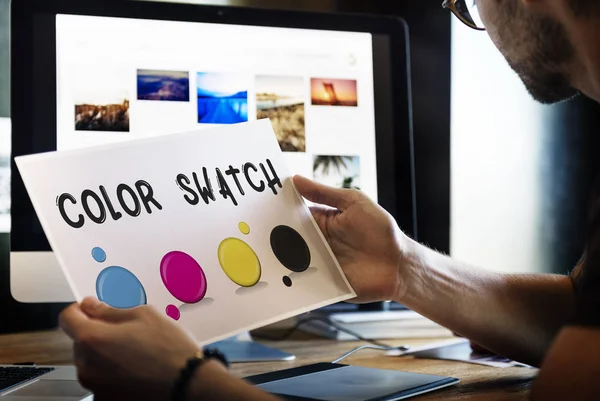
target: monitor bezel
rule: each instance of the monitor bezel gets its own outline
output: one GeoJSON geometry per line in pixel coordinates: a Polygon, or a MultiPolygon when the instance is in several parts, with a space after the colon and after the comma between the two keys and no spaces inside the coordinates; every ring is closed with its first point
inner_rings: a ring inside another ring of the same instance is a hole
{"type": "MultiPolygon", "coordinates": [[[[39,83],[31,81],[32,69],[40,50],[35,48],[33,41],[33,28],[37,14],[71,14],[244,25],[312,29],[338,31],[363,32],[386,35],[390,37],[393,105],[393,135],[376,135],[378,191],[378,202],[395,217],[399,225],[407,234],[416,239],[416,195],[414,164],[408,28],[403,19],[397,17],[364,15],[321,13],[238,7],[231,7],[140,1],[109,0],[105,1],[75,0],[18,0],[11,3],[11,113],[12,123],[11,188],[12,200],[11,215],[12,221],[35,217],[35,212],[14,162],[14,156],[56,150],[56,81],[39,83]],[[54,127],[53,145],[32,146],[32,131],[42,127],[54,127]],[[29,111],[36,107],[48,109],[44,118],[32,119],[29,111]],[[49,95],[42,100],[29,95],[35,90],[43,90],[49,95]],[[410,183],[410,191],[399,187],[398,183],[410,183]]],[[[11,231],[11,250],[18,252],[49,251],[50,247],[46,239],[44,247],[40,247],[40,240],[31,233],[26,234],[19,231],[11,231]]],[[[55,33],[53,38],[47,39],[55,46],[49,46],[56,60],[55,33]]],[[[56,77],[56,62],[49,66],[56,77]]]]}

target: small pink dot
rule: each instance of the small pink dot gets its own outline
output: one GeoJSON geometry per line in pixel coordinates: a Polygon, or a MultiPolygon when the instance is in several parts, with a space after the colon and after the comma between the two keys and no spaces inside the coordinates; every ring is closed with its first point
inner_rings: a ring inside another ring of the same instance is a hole
{"type": "Polygon", "coordinates": [[[175,320],[179,320],[180,316],[180,312],[178,308],[174,305],[168,305],[166,308],[166,314],[170,317],[175,320]]]}

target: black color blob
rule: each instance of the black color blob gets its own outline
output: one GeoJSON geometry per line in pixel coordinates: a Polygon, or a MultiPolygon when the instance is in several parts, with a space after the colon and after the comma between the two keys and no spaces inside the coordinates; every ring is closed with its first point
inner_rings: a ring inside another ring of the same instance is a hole
{"type": "Polygon", "coordinates": [[[291,287],[292,285],[292,281],[289,276],[284,276],[282,280],[283,280],[283,282],[287,287],[291,287]]]}
{"type": "Polygon", "coordinates": [[[311,256],[309,248],[307,244],[301,235],[297,231],[290,227],[285,225],[279,225],[274,228],[270,235],[270,242],[272,250],[279,261],[288,269],[294,272],[303,272],[309,267],[311,260],[311,256]]]}

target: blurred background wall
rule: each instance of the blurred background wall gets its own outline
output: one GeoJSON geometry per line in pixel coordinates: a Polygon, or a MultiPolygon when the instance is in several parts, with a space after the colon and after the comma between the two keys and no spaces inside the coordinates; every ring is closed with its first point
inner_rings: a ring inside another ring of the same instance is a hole
{"type": "Polygon", "coordinates": [[[564,273],[570,270],[579,258],[583,248],[587,204],[592,181],[600,171],[597,157],[600,108],[591,100],[581,97],[552,106],[543,106],[532,100],[516,74],[512,72],[487,35],[473,30],[453,18],[451,50],[451,203],[450,250],[452,256],[490,269],[515,272],[549,272],[564,273]]]}

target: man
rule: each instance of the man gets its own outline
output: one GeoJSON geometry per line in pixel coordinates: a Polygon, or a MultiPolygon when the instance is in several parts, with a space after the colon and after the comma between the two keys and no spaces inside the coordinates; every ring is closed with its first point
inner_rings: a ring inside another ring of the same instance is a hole
{"type": "MultiPolygon", "coordinates": [[[[485,347],[502,355],[542,367],[532,389],[532,400],[590,400],[600,398],[600,301],[600,201],[591,204],[588,239],[585,254],[571,276],[494,273],[464,265],[414,242],[404,234],[386,212],[359,192],[326,187],[296,176],[294,181],[300,194],[317,204],[332,206],[338,210],[314,207],[313,214],[358,296],[356,303],[393,299],[485,347]]],[[[475,0],[478,10],[461,1],[448,0],[445,5],[470,26],[478,28],[478,13],[491,38],[520,77],[533,97],[543,103],[558,102],[580,92],[600,102],[600,0],[475,0]]],[[[61,315],[61,325],[74,340],[75,358],[81,382],[96,393],[96,399],[138,398],[167,400],[186,362],[197,350],[195,344],[174,324],[147,307],[119,311],[93,300],[86,300],[80,305],[72,305],[61,315]]],[[[227,374],[218,362],[210,360],[194,371],[186,384],[187,400],[270,400],[274,398],[227,374]]]]}

